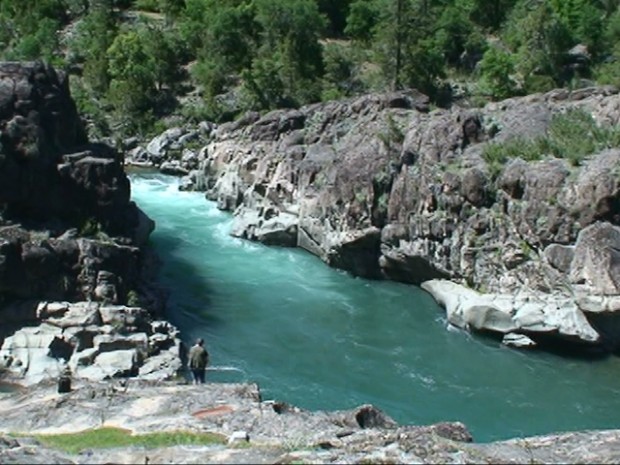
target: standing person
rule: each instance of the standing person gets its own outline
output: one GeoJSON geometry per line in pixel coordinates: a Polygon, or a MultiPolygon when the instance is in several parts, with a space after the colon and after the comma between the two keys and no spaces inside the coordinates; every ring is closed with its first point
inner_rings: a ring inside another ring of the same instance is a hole
{"type": "Polygon", "coordinates": [[[193,380],[193,384],[203,384],[205,381],[205,372],[209,359],[209,355],[207,351],[204,347],[204,341],[202,338],[198,338],[194,346],[192,346],[189,352],[189,367],[191,371],[193,380]]]}

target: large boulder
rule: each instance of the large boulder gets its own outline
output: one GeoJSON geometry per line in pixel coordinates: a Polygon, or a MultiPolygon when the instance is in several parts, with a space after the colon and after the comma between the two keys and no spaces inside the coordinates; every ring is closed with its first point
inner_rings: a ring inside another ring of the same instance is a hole
{"type": "Polygon", "coordinates": [[[168,150],[175,145],[184,134],[183,128],[176,127],[174,128],[170,128],[154,138],[146,145],[146,152],[148,153],[150,160],[156,164],[158,164],[162,162],[168,150]]]}
{"type": "Polygon", "coordinates": [[[138,375],[140,362],[140,353],[134,349],[120,350],[102,353],[96,356],[92,365],[79,371],[80,376],[90,380],[100,380],[123,377],[129,377],[138,375]]]}
{"type": "Polygon", "coordinates": [[[58,377],[63,371],[65,366],[73,351],[73,347],[63,338],[63,329],[47,324],[42,324],[35,327],[25,327],[5,339],[0,351],[0,360],[4,360],[6,370],[19,378],[25,384],[35,384],[44,379],[58,377]]]}
{"type": "MultiPolygon", "coordinates": [[[[445,308],[448,322],[457,327],[468,330],[492,333],[505,337],[511,334],[525,335],[532,340],[547,342],[552,339],[563,342],[592,346],[602,346],[604,342],[600,335],[592,326],[575,301],[559,296],[526,294],[514,295],[483,294],[450,281],[442,280],[431,280],[423,283],[421,287],[432,295],[435,300],[445,308]]],[[[512,341],[514,336],[510,336],[506,341],[512,341]]]]}
{"type": "Polygon", "coordinates": [[[74,377],[95,380],[118,377],[139,376],[151,379],[169,379],[177,374],[182,367],[180,332],[168,322],[154,321],[147,310],[139,307],[128,307],[117,305],[104,305],[94,302],[42,302],[34,308],[34,321],[30,321],[31,325],[17,330],[5,339],[0,349],[0,364],[5,371],[18,382],[30,385],[45,379],[59,377],[68,366],[74,377]]]}

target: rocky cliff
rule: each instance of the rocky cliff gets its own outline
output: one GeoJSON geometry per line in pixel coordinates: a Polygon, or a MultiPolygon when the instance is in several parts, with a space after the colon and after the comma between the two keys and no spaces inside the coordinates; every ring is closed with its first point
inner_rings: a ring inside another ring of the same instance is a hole
{"type": "Polygon", "coordinates": [[[93,379],[133,376],[158,378],[174,376],[182,364],[179,358],[180,342],[177,330],[153,315],[163,304],[147,273],[155,261],[143,247],[155,224],[130,200],[130,186],[120,155],[107,145],[89,143],[69,91],[67,78],[42,62],[28,63],[0,63],[0,344],[0,367],[28,385],[58,375],[69,367],[75,376],[93,379]]]}
{"type": "Polygon", "coordinates": [[[69,92],[67,77],[41,63],[0,63],[0,294],[4,299],[21,298],[35,298],[55,300],[105,300],[111,303],[125,302],[128,293],[139,285],[140,249],[154,225],[130,200],[130,185],[120,155],[108,146],[89,143],[69,92]]]}
{"type": "Polygon", "coordinates": [[[183,188],[202,190],[223,209],[235,212],[234,235],[274,245],[301,247],[322,258],[328,264],[360,276],[390,279],[423,286],[443,303],[447,293],[456,297],[447,316],[452,325],[492,333],[514,345],[529,346],[555,341],[611,351],[618,349],[620,338],[617,311],[620,305],[617,259],[620,205],[619,151],[616,140],[595,148],[582,159],[575,160],[542,146],[534,157],[519,158],[514,146],[546,137],[557,115],[578,111],[596,123],[589,133],[615,127],[620,116],[620,96],[614,88],[593,88],[574,91],[562,90],[494,103],[478,109],[431,109],[425,96],[414,92],[374,95],[313,105],[296,110],[278,110],[265,115],[249,113],[237,121],[216,126],[204,123],[194,131],[176,128],[159,136],[144,149],[132,153],[168,172],[187,173],[183,188]],[[191,150],[183,141],[202,136],[202,148],[191,150]],[[494,153],[499,163],[488,155],[494,153]]]}

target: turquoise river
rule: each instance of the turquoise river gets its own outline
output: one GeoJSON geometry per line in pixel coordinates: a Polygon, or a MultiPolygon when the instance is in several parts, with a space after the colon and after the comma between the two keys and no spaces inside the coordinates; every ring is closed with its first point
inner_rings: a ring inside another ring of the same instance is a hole
{"type": "Polygon", "coordinates": [[[219,210],[200,193],[178,192],[176,179],[156,174],[132,176],[132,197],[158,225],[150,240],[163,261],[160,280],[170,291],[167,317],[180,328],[186,341],[204,336],[213,364],[206,374],[211,382],[257,382],[265,399],[277,399],[311,410],[339,410],[371,402],[402,424],[428,424],[440,421],[463,421],[478,442],[514,437],[580,429],[620,428],[620,359],[614,357],[593,361],[566,358],[539,352],[520,352],[448,327],[443,312],[425,292],[413,286],[360,279],[330,268],[303,250],[268,247],[228,236],[233,217],[219,210]]]}

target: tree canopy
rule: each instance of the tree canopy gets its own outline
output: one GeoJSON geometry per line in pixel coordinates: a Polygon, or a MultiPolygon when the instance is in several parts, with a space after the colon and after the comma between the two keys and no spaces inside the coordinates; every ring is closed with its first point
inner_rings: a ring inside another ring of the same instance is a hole
{"type": "Polygon", "coordinates": [[[620,82],[620,0],[28,0],[1,0],[0,5],[0,48],[3,59],[43,59],[63,68],[79,82],[80,96],[98,101],[105,108],[130,115],[157,114],[175,106],[161,103],[172,102],[187,89],[198,88],[205,102],[202,116],[214,119],[231,118],[247,110],[265,110],[285,106],[297,106],[322,99],[339,98],[372,91],[415,88],[427,94],[439,105],[449,105],[454,99],[453,89],[464,82],[472,101],[482,101],[561,87],[620,82]]]}

